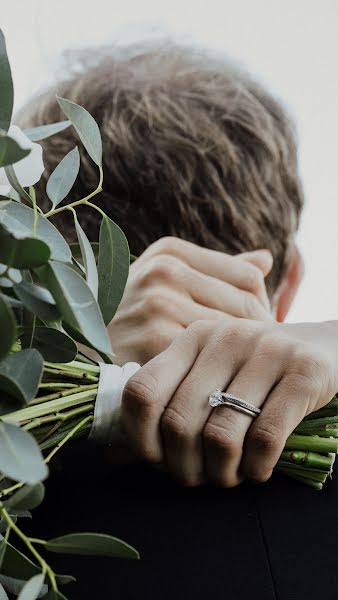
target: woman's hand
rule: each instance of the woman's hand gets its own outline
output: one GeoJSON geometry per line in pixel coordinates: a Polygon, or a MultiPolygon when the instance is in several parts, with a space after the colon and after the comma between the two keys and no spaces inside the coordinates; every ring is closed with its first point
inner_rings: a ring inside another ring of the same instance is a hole
{"type": "Polygon", "coordinates": [[[120,306],[113,320],[109,326],[109,332],[119,364],[132,360],[143,364],[165,349],[177,335],[193,322],[200,319],[213,320],[228,317],[241,317],[260,320],[271,319],[270,306],[265,287],[264,278],[272,267],[272,257],[269,251],[263,250],[232,256],[224,253],[206,249],[177,238],[167,237],[154,243],[132,264],[126,290],[120,306]]]}
{"type": "Polygon", "coordinates": [[[154,463],[163,461],[175,477],[184,484],[194,486],[207,480],[226,487],[236,486],[244,477],[263,482],[269,478],[285,445],[286,439],[305,416],[326,404],[338,390],[338,322],[327,322],[320,324],[282,324],[236,319],[223,321],[198,321],[191,325],[163,352],[138,371],[127,383],[122,402],[122,422],[132,447],[140,457],[154,463]],[[211,408],[208,402],[208,395],[217,388],[239,397],[261,409],[261,414],[254,419],[227,406],[211,408]]]}

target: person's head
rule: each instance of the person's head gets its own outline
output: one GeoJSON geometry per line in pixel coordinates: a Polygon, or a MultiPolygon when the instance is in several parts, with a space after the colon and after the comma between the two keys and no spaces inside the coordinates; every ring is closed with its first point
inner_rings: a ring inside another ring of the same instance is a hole
{"type": "MultiPolygon", "coordinates": [[[[298,285],[301,269],[299,255],[295,250],[294,239],[303,203],[303,194],[298,172],[296,140],[292,122],[281,104],[258,83],[235,65],[212,53],[168,42],[148,46],[123,48],[111,47],[84,53],[81,58],[82,65],[78,71],[31,103],[21,115],[21,122],[30,127],[64,119],[56,100],[56,93],[87,108],[99,124],[103,142],[104,191],[98,200],[103,208],[125,231],[133,254],[139,255],[150,243],[163,236],[171,235],[183,238],[203,246],[233,254],[260,248],[269,248],[275,261],[266,281],[270,298],[285,294],[279,315],[281,319],[298,285]]],[[[45,180],[67,152],[80,142],[75,131],[71,128],[44,141],[45,180]]],[[[98,179],[97,168],[81,146],[81,171],[71,194],[72,200],[83,197],[96,188],[98,179]]],[[[91,239],[97,239],[99,216],[82,208],[80,213],[81,221],[91,239]]],[[[69,238],[72,227],[62,214],[64,232],[69,238]]],[[[45,194],[43,182],[40,186],[40,196],[45,194]]]]}

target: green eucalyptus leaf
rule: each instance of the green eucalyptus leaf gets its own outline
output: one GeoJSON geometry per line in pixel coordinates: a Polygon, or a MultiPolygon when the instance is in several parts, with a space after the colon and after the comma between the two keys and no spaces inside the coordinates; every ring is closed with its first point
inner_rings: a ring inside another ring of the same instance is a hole
{"type": "Polygon", "coordinates": [[[76,147],[66,155],[57,166],[48,179],[46,190],[49,198],[55,208],[68,194],[72,188],[76,180],[80,166],[80,155],[77,147],[76,147]]]}
{"type": "Polygon", "coordinates": [[[114,355],[110,353],[109,355],[101,351],[99,351],[91,344],[76,330],[66,323],[64,321],[62,324],[63,328],[73,340],[83,345],[96,351],[100,355],[104,362],[108,364],[112,364],[112,359],[114,355]]]}
{"type": "MultiPolygon", "coordinates": [[[[13,283],[19,283],[21,282],[23,278],[20,270],[12,268],[9,268],[8,273],[7,273],[9,278],[11,279],[13,283]]],[[[0,263],[0,275],[2,276],[7,270],[7,265],[0,263]]]]}
{"type": "Polygon", "coordinates": [[[17,142],[13,139],[7,135],[0,135],[0,167],[4,167],[8,165],[12,165],[21,160],[30,154],[30,149],[25,149],[21,148],[17,142]]]}
{"type": "Polygon", "coordinates": [[[0,115],[0,130],[7,131],[10,126],[13,108],[14,96],[13,84],[10,66],[7,53],[5,38],[1,28],[0,30],[0,88],[1,92],[0,115]]]}
{"type": "Polygon", "coordinates": [[[58,585],[66,585],[70,583],[76,582],[76,578],[70,575],[57,574],[55,577],[58,585]]]}
{"type": "MultiPolygon", "coordinates": [[[[73,242],[69,244],[72,254],[73,258],[77,260],[81,260],[82,258],[82,254],[80,244],[77,242],[73,242]]],[[[95,257],[96,262],[97,261],[99,252],[99,243],[97,242],[90,242],[91,247],[95,257]]]]}
{"type": "Polygon", "coordinates": [[[6,592],[1,583],[0,584],[0,600],[8,600],[8,597],[6,592]]]}
{"type": "Polygon", "coordinates": [[[39,268],[38,272],[39,276],[51,293],[63,318],[63,321],[79,332],[83,337],[99,351],[111,355],[112,353],[110,341],[98,306],[94,297],[90,289],[87,284],[80,275],[67,265],[54,261],[47,265],[39,268]]]}
{"type": "Polygon", "coordinates": [[[10,165],[5,167],[5,172],[8,180],[10,184],[14,190],[18,195],[20,201],[20,198],[24,198],[28,203],[32,204],[32,200],[30,196],[26,191],[21,185],[18,180],[14,169],[12,165],[10,165]]]}
{"type": "Polygon", "coordinates": [[[22,281],[22,282],[14,285],[13,289],[17,297],[24,305],[26,309],[35,314],[43,320],[56,320],[59,318],[60,314],[56,307],[55,301],[49,291],[35,284],[28,281],[22,281]]]}
{"type": "Polygon", "coordinates": [[[4,359],[9,352],[16,339],[16,321],[12,310],[9,304],[2,294],[0,294],[0,322],[1,326],[0,345],[0,360],[4,359]]]}
{"type": "Polygon", "coordinates": [[[28,581],[22,589],[19,595],[18,600],[36,600],[39,596],[44,584],[45,575],[42,573],[34,576],[28,581]]]}
{"type": "MultiPolygon", "coordinates": [[[[1,570],[1,575],[12,578],[18,578],[25,582],[33,576],[41,572],[41,569],[35,565],[32,561],[8,542],[1,570]]],[[[4,538],[1,535],[0,540],[4,538]]]]}
{"type": "Polygon", "coordinates": [[[16,425],[2,421],[0,421],[0,470],[5,476],[9,477],[15,481],[24,481],[30,484],[34,484],[46,478],[48,474],[48,469],[44,462],[38,445],[33,436],[16,425]]]}
{"type": "Polygon", "coordinates": [[[35,397],[42,376],[43,368],[43,359],[39,352],[35,349],[26,349],[8,356],[0,364],[0,391],[19,400],[22,404],[26,404],[35,397]]]}
{"type": "Polygon", "coordinates": [[[104,534],[92,533],[73,533],[49,540],[45,547],[50,551],[59,553],[74,554],[90,555],[127,558],[138,559],[140,554],[131,546],[126,543],[121,539],[104,534]]]}
{"type": "MultiPolygon", "coordinates": [[[[1,573],[0,576],[0,581],[9,593],[16,595],[18,595],[26,584],[26,580],[22,580],[15,577],[10,577],[5,575],[1,573]]],[[[48,590],[48,585],[44,584],[38,596],[39,599],[46,594],[48,590]]]]}
{"type": "Polygon", "coordinates": [[[4,226],[0,224],[0,261],[5,264],[20,269],[35,268],[48,262],[51,253],[49,247],[44,241],[34,237],[17,238],[16,236],[6,230],[4,226]]]}
{"type": "Polygon", "coordinates": [[[72,123],[68,120],[64,121],[35,127],[23,130],[25,134],[31,141],[36,142],[50,137],[68,128],[72,123]]]}
{"type": "Polygon", "coordinates": [[[112,319],[122,298],[128,277],[130,260],[128,242],[123,232],[112,220],[105,216],[102,220],[100,229],[99,244],[98,272],[99,280],[98,300],[104,321],[108,325],[112,319]]]}
{"type": "Polygon", "coordinates": [[[59,97],[57,99],[60,106],[64,113],[72,123],[88,153],[94,162],[100,167],[102,163],[102,142],[99,128],[95,120],[87,110],[75,103],[63,98],[59,97]]]}
{"type": "Polygon", "coordinates": [[[86,278],[87,283],[92,292],[95,299],[97,300],[98,292],[98,273],[94,253],[90,243],[86,235],[78,221],[76,214],[75,213],[74,218],[76,231],[81,251],[82,261],[85,268],[86,278]]]}
{"type": "MultiPolygon", "coordinates": [[[[70,362],[76,358],[77,352],[77,347],[73,340],[66,334],[51,327],[37,326],[34,331],[33,345],[41,354],[44,360],[49,362],[64,363],[70,362]]],[[[23,348],[29,347],[32,334],[32,327],[19,327],[19,336],[23,348]]]]}
{"type": "Polygon", "coordinates": [[[9,278],[5,277],[0,277],[0,287],[3,288],[11,288],[13,287],[13,283],[9,278]]]}
{"type": "MultiPolygon", "coordinates": [[[[13,201],[0,202],[0,223],[13,235],[18,238],[31,237],[33,228],[34,212],[31,208],[13,201]]],[[[45,217],[38,215],[36,227],[36,237],[45,242],[49,247],[51,251],[51,258],[63,262],[71,262],[71,252],[67,243],[63,237],[59,232],[45,217]]]]}
{"type": "MultiPolygon", "coordinates": [[[[35,508],[40,505],[44,498],[45,492],[44,485],[39,481],[36,485],[26,485],[21,488],[10,497],[4,504],[4,505],[7,510],[11,509],[15,509],[15,511],[24,511],[31,510],[35,508]]],[[[24,516],[19,514],[16,516],[24,516]]]]}

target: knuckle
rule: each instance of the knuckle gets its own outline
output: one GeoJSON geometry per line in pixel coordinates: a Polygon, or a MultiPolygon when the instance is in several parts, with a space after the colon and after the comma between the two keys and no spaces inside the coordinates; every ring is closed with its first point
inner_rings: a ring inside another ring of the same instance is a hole
{"type": "Polygon", "coordinates": [[[154,281],[168,282],[172,283],[181,278],[183,270],[184,263],[177,258],[168,254],[160,254],[162,255],[157,255],[147,262],[140,277],[141,281],[141,285],[145,287],[154,285],[154,281]]]}
{"type": "Polygon", "coordinates": [[[162,416],[161,423],[161,429],[164,435],[168,435],[173,436],[178,439],[185,439],[190,437],[189,429],[189,425],[185,416],[179,411],[175,408],[169,406],[164,412],[162,416]]]}
{"type": "Polygon", "coordinates": [[[123,394],[122,403],[123,411],[128,414],[132,414],[138,416],[149,416],[154,410],[158,402],[159,395],[157,382],[154,377],[152,377],[150,373],[142,372],[143,370],[141,371],[129,379],[125,386],[123,394]]]}
{"type": "Polygon", "coordinates": [[[270,478],[272,474],[272,470],[270,469],[263,469],[261,468],[257,465],[253,465],[247,472],[247,478],[258,483],[265,483],[270,478]]]}
{"type": "Polygon", "coordinates": [[[174,236],[164,236],[152,244],[153,251],[156,253],[165,254],[174,254],[177,249],[181,244],[182,240],[174,236]]]}
{"type": "Polygon", "coordinates": [[[263,425],[259,425],[252,429],[252,431],[249,430],[248,436],[250,445],[253,450],[261,454],[275,454],[279,452],[280,446],[280,433],[278,428],[275,424],[267,423],[263,425]]]}
{"type": "Polygon", "coordinates": [[[211,423],[207,423],[204,429],[203,436],[206,447],[210,450],[215,451],[223,455],[228,459],[235,459],[238,455],[240,450],[234,434],[229,432],[224,428],[218,425],[211,423]]]}
{"type": "Polygon", "coordinates": [[[325,357],[321,355],[310,350],[301,350],[295,358],[294,365],[296,371],[298,375],[313,386],[319,383],[323,374],[327,373],[329,367],[328,362],[325,357]]]}

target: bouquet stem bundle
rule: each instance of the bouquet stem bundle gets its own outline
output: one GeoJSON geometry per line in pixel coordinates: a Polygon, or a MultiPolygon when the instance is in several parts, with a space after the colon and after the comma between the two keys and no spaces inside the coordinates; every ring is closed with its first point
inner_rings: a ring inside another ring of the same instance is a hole
{"type": "MultiPolygon", "coordinates": [[[[37,396],[27,407],[3,416],[3,420],[18,424],[24,429],[33,434],[43,452],[49,451],[46,462],[71,438],[88,437],[92,424],[100,374],[100,367],[79,355],[78,359],[66,364],[45,362],[43,378],[37,396]]],[[[316,489],[322,489],[324,483],[331,474],[338,448],[338,398],[334,397],[329,404],[305,418],[288,438],[283,452],[276,466],[276,470],[316,489]]]]}

